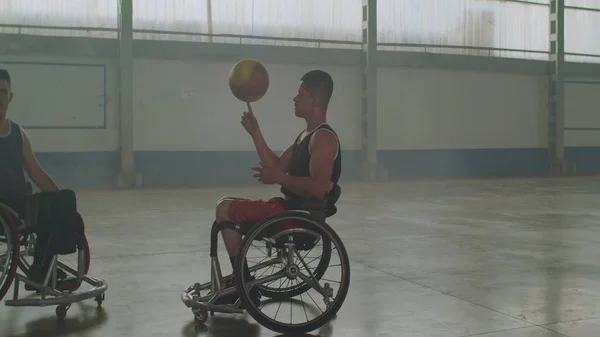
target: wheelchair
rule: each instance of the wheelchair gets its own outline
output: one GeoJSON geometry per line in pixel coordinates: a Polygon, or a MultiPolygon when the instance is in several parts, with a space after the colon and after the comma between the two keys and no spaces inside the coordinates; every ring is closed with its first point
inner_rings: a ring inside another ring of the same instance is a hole
{"type": "Polygon", "coordinates": [[[14,281],[13,298],[5,300],[5,306],[34,306],[39,307],[56,306],[56,314],[59,319],[64,319],[71,304],[94,298],[99,308],[102,306],[107,288],[107,283],[102,279],[92,277],[88,275],[91,258],[89,244],[84,233],[82,233],[75,254],[54,254],[51,258],[43,283],[35,282],[26,276],[31,267],[31,260],[35,254],[37,236],[33,229],[35,225],[39,209],[39,204],[36,200],[36,195],[30,192],[25,198],[25,210],[23,217],[6,205],[0,203],[0,300],[2,300],[14,281]],[[26,290],[35,291],[37,296],[23,298],[19,298],[20,283],[24,283],[26,290]],[[59,272],[71,277],[69,281],[70,286],[64,288],[59,286],[57,280],[59,272]],[[84,291],[79,291],[84,282],[90,285],[91,289],[84,291]],[[71,257],[74,261],[66,261],[71,257]],[[1,248],[5,243],[6,249],[1,248]],[[18,273],[19,268],[22,273],[18,273]]]}
{"type": "MultiPolygon", "coordinates": [[[[211,280],[202,284],[196,283],[188,287],[181,295],[182,302],[192,311],[196,323],[203,324],[215,313],[240,314],[246,312],[262,326],[279,333],[306,333],[319,329],[335,317],[346,297],[350,283],[350,267],[349,260],[345,247],[337,233],[324,221],[319,220],[308,212],[301,210],[287,210],[269,216],[252,224],[251,229],[245,234],[238,252],[232,274],[223,277],[217,254],[217,245],[220,231],[226,228],[239,230],[241,226],[230,223],[213,224],[211,231],[210,244],[211,280]],[[341,276],[339,281],[329,279],[325,274],[338,266],[341,276]],[[319,243],[322,243],[322,256],[306,258],[319,243]],[[254,258],[249,256],[250,248],[257,247],[266,256],[254,258]],[[261,310],[267,304],[274,304],[271,312],[276,311],[275,318],[268,317],[267,313],[261,310]],[[237,300],[232,304],[219,304],[219,300],[237,294],[237,300]],[[332,264],[333,252],[339,254],[339,264],[332,264]],[[224,286],[232,276],[235,282],[233,286],[228,287],[224,286]],[[253,293],[266,300],[258,304],[253,293]],[[319,306],[318,310],[307,310],[312,304],[319,306]],[[270,275],[262,276],[270,269],[277,271],[270,275]],[[278,321],[277,316],[280,311],[285,321],[278,321]],[[289,309],[282,309],[282,304],[290,302],[289,309]],[[294,301],[300,311],[293,314],[294,301]],[[293,322],[294,318],[299,319],[307,318],[305,322],[293,322]],[[300,303],[290,299],[300,295],[300,303]],[[308,265],[315,261],[317,266],[311,269],[308,265]],[[308,311],[317,316],[310,320],[308,311]],[[260,260],[254,265],[250,265],[251,260],[260,260]],[[311,289],[316,291],[315,297],[310,295],[311,289]],[[317,303],[322,301],[323,309],[317,303]],[[278,281],[279,287],[272,284],[278,281]],[[262,270],[262,274],[256,275],[262,270]]],[[[335,205],[329,205],[326,219],[337,212],[335,205]]],[[[340,195],[340,188],[336,184],[333,204],[340,195]]]]}

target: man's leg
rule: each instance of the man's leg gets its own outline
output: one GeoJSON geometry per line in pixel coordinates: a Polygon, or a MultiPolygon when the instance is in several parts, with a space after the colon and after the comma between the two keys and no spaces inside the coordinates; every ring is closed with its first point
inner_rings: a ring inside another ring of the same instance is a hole
{"type": "MultiPolygon", "coordinates": [[[[217,223],[228,221],[242,226],[244,223],[260,221],[270,215],[284,211],[285,209],[276,199],[264,200],[251,200],[247,199],[226,197],[221,199],[218,203],[216,209],[216,219],[217,223]]],[[[230,258],[232,266],[235,261],[237,254],[241,245],[243,233],[247,232],[251,228],[242,228],[242,233],[236,230],[226,229],[222,230],[222,235],[226,249],[230,258]]]]}
{"type": "MultiPolygon", "coordinates": [[[[237,255],[242,241],[242,237],[249,229],[246,224],[249,222],[254,222],[259,221],[272,214],[280,212],[284,210],[283,206],[278,203],[275,199],[269,200],[253,200],[238,198],[222,198],[218,203],[216,209],[216,219],[217,223],[228,221],[237,224],[241,226],[241,232],[236,230],[226,229],[222,230],[222,235],[230,260],[232,267],[234,267],[237,255]]],[[[248,268],[247,261],[244,261],[244,276],[248,279],[252,279],[248,268]]],[[[216,304],[234,303],[237,296],[230,298],[224,298],[217,302],[224,302],[216,304]]],[[[255,291],[251,291],[251,297],[255,298],[258,305],[259,294],[255,291]]],[[[226,289],[233,286],[233,279],[225,284],[226,289]]]]}
{"type": "MultiPolygon", "coordinates": [[[[28,211],[25,206],[25,201],[23,201],[21,212],[24,218],[36,217],[38,222],[36,226],[33,230],[36,236],[33,262],[28,271],[27,276],[30,280],[42,284],[49,269],[54,253],[51,248],[52,233],[48,226],[52,226],[58,223],[61,225],[68,225],[65,221],[64,215],[58,220],[53,218],[39,217],[33,214],[26,214],[28,211]]],[[[59,291],[76,290],[80,285],[76,278],[68,275],[62,268],[57,267],[57,283],[55,289],[59,291]]],[[[36,203],[39,208],[52,207],[48,205],[48,199],[43,199],[39,198],[34,200],[30,198],[30,202],[36,203]]],[[[24,289],[29,291],[36,290],[34,287],[26,284],[24,289]]],[[[53,192],[49,194],[53,198],[59,194],[53,192]]],[[[59,211],[64,211],[61,207],[59,211]]]]}
{"type": "MultiPolygon", "coordinates": [[[[242,241],[242,233],[236,230],[224,229],[221,232],[228,255],[233,266],[242,241]]],[[[219,223],[227,221],[236,223],[230,218],[230,212],[235,212],[235,204],[246,199],[227,197],[227,198],[223,198],[217,203],[216,212],[216,222],[219,223]]]]}

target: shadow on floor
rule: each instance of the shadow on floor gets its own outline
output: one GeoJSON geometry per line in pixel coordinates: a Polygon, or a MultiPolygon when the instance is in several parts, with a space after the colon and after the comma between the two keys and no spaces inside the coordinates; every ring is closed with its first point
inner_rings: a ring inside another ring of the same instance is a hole
{"type": "MultiPolygon", "coordinates": [[[[256,323],[250,323],[246,318],[238,319],[231,317],[221,317],[213,316],[208,325],[204,325],[198,324],[192,321],[183,327],[182,332],[182,337],[238,337],[242,336],[247,337],[258,337],[263,329],[263,337],[265,331],[270,331],[256,323]]],[[[315,334],[290,334],[276,335],[273,333],[273,337],[328,337],[332,336],[332,328],[330,324],[326,324],[315,334]]]]}
{"type": "Polygon", "coordinates": [[[197,337],[201,336],[220,337],[237,337],[241,336],[254,337],[258,337],[260,332],[261,327],[255,323],[251,323],[244,319],[238,319],[231,317],[221,317],[216,316],[211,317],[210,324],[207,325],[199,324],[193,321],[184,326],[182,330],[182,337],[197,337]]]}
{"type": "MultiPolygon", "coordinates": [[[[8,324],[0,328],[0,335],[10,337],[37,337],[41,336],[48,337],[57,337],[75,334],[82,337],[86,336],[86,331],[94,330],[106,322],[108,316],[103,308],[99,308],[95,305],[90,305],[81,302],[72,304],[70,311],[72,311],[74,306],[79,306],[81,312],[76,315],[69,317],[69,313],[62,321],[53,315],[28,322],[25,326],[25,333],[16,335],[12,332],[13,328],[8,324]]],[[[17,315],[19,311],[12,311],[17,315]]],[[[7,322],[13,321],[8,318],[7,322]]]]}

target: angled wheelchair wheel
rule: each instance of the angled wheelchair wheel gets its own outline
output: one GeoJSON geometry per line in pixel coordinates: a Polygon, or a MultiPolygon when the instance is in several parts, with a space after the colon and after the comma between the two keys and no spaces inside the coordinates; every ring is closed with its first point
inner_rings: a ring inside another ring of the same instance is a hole
{"type": "Polygon", "coordinates": [[[0,300],[2,300],[8,291],[12,284],[16,275],[19,258],[19,243],[17,230],[18,226],[18,220],[15,215],[13,215],[9,209],[2,205],[0,205],[0,300]]]}
{"type": "Polygon", "coordinates": [[[307,333],[318,329],[330,321],[341,307],[346,297],[350,282],[350,269],[349,260],[344,246],[340,238],[330,226],[319,221],[306,212],[298,211],[286,211],[271,216],[257,223],[244,237],[234,268],[236,288],[247,312],[261,325],[273,331],[281,333],[307,333]],[[322,252],[315,267],[310,266],[309,261],[316,259],[307,257],[307,251],[315,247],[318,242],[323,242],[322,252]],[[257,287],[261,293],[268,292],[260,304],[251,297],[257,287]],[[243,272],[246,261],[250,272],[250,277],[243,272]]]}

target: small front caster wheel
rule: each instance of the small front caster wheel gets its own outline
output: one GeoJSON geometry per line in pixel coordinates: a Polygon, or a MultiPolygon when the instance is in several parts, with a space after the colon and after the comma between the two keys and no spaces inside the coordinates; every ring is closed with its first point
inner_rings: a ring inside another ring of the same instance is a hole
{"type": "Polygon", "coordinates": [[[194,315],[194,319],[196,323],[200,324],[204,324],[207,321],[208,317],[208,311],[206,310],[198,309],[194,309],[193,311],[194,315]]]}
{"type": "Polygon", "coordinates": [[[102,304],[105,298],[105,294],[100,294],[102,295],[97,295],[95,298],[96,303],[97,301],[97,305],[99,308],[102,307],[102,304]]]}
{"type": "Polygon", "coordinates": [[[56,314],[59,319],[64,319],[66,316],[67,312],[70,307],[69,305],[58,305],[56,309],[56,314]]]}

